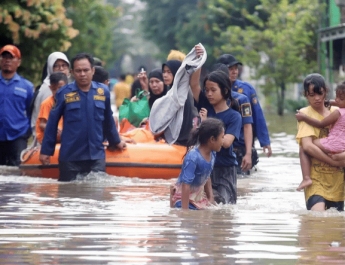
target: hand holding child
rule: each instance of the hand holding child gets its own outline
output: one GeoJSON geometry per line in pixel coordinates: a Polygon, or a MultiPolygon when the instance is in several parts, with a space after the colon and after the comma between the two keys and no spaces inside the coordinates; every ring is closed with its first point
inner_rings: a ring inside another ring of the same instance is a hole
{"type": "Polygon", "coordinates": [[[297,113],[295,115],[296,119],[300,122],[301,121],[305,121],[305,119],[306,115],[298,110],[297,109],[297,113]]]}

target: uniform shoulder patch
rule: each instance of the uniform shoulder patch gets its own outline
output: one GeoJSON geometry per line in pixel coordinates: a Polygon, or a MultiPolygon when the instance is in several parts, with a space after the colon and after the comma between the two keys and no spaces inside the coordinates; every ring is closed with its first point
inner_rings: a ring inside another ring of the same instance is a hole
{"type": "Polygon", "coordinates": [[[248,117],[252,116],[252,112],[250,103],[245,103],[241,105],[241,111],[242,117],[248,117]]]}
{"type": "Polygon", "coordinates": [[[252,100],[253,105],[254,104],[257,104],[258,102],[257,98],[255,96],[252,100]]]}
{"type": "Polygon", "coordinates": [[[100,95],[104,95],[104,89],[102,88],[97,88],[97,94],[100,95]]]}

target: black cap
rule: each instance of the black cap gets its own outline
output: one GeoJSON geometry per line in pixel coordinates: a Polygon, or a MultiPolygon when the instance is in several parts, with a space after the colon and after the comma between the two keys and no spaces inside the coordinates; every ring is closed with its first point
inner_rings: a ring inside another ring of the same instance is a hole
{"type": "Polygon", "coordinates": [[[229,54],[225,54],[221,55],[217,60],[217,63],[225,64],[227,67],[231,67],[235,65],[242,65],[242,63],[237,60],[233,55],[229,54]]]}

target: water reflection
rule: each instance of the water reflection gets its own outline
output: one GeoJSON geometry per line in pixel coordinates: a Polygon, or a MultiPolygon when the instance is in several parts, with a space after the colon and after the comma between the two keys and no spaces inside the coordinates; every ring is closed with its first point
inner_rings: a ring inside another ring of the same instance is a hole
{"type": "Polygon", "coordinates": [[[257,173],[238,180],[238,205],[222,205],[217,208],[203,211],[182,211],[169,208],[169,185],[175,180],[143,180],[93,174],[71,183],[59,183],[55,180],[25,177],[6,173],[0,174],[0,254],[1,264],[120,264],[124,263],[135,264],[199,264],[289,264],[344,263],[345,241],[345,214],[332,209],[323,213],[312,213],[305,210],[304,194],[295,190],[301,179],[297,145],[293,136],[284,134],[274,134],[272,147],[277,156],[269,158],[261,157],[257,173]]]}

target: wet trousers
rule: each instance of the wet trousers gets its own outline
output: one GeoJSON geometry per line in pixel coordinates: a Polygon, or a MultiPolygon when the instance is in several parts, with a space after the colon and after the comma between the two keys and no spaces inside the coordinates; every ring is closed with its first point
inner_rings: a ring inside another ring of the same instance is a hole
{"type": "Polygon", "coordinates": [[[105,172],[106,168],[105,159],[100,159],[96,160],[89,160],[77,161],[59,162],[59,181],[70,181],[75,180],[78,174],[82,174],[85,175],[91,172],[105,172]]]}
{"type": "Polygon", "coordinates": [[[215,166],[211,174],[211,179],[213,192],[215,201],[218,203],[229,204],[227,203],[236,204],[237,198],[237,173],[236,166],[224,167],[215,166]]]}
{"type": "Polygon", "coordinates": [[[15,166],[19,166],[21,162],[20,157],[21,152],[25,149],[27,148],[27,140],[28,138],[26,134],[22,136],[21,136],[14,140],[10,141],[0,141],[0,165],[15,166]]]}

